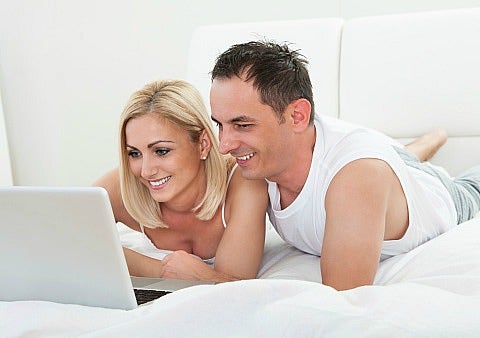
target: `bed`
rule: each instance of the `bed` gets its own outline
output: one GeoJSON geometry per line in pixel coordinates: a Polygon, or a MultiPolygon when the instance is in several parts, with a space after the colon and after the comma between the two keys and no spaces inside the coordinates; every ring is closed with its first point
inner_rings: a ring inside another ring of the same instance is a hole
{"type": "Polygon", "coordinates": [[[258,279],[211,285],[197,285],[177,291],[129,311],[34,301],[12,302],[0,302],[0,334],[5,337],[70,337],[75,336],[98,337],[131,337],[135,336],[180,337],[362,337],[479,337],[480,330],[480,216],[473,219],[405,254],[385,260],[380,265],[374,285],[339,292],[320,283],[318,258],[302,253],[283,242],[272,229],[268,229],[264,258],[258,279]]]}
{"type": "MultiPolygon", "coordinates": [[[[130,311],[33,301],[15,302],[0,302],[0,335],[8,337],[84,336],[89,337],[191,337],[480,337],[480,215],[464,223],[407,253],[380,262],[374,285],[339,292],[322,284],[318,258],[301,252],[283,242],[268,224],[264,256],[258,279],[211,285],[197,285],[177,291],[130,311]]],[[[432,161],[445,167],[454,175],[471,165],[480,163],[480,152],[474,151],[480,143],[480,65],[480,8],[362,18],[347,20],[332,18],[207,26],[198,28],[193,34],[188,69],[188,79],[198,87],[207,102],[209,81],[208,74],[216,54],[234,42],[262,36],[295,42],[309,59],[318,113],[330,115],[376,128],[403,142],[434,127],[446,128],[451,137],[446,145],[432,161]]],[[[124,245],[135,247],[135,236],[119,224],[119,229],[124,245]]]]}

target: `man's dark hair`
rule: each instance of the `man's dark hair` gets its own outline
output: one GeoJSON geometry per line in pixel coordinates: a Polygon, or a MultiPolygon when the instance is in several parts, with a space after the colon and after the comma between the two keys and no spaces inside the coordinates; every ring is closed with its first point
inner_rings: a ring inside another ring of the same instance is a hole
{"type": "Polygon", "coordinates": [[[291,50],[287,44],[280,44],[270,41],[252,41],[245,43],[232,45],[230,48],[217,57],[215,65],[211,73],[212,82],[215,78],[231,78],[235,75],[247,82],[253,79],[253,86],[259,91],[262,102],[272,107],[276,113],[279,121],[284,122],[283,112],[292,101],[303,98],[309,101],[311,105],[310,123],[313,123],[314,115],[314,107],[312,87],[307,68],[308,60],[296,50],[291,50]]]}

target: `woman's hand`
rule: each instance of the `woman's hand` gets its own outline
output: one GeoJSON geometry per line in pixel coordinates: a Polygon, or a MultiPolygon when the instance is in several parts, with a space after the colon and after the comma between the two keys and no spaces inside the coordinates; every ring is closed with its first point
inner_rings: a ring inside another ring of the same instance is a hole
{"type": "Polygon", "coordinates": [[[237,278],[216,271],[197,256],[188,253],[182,250],[179,250],[167,255],[162,261],[162,277],[165,278],[192,280],[201,280],[215,282],[223,282],[237,280],[237,278]]]}
{"type": "Polygon", "coordinates": [[[124,253],[126,258],[129,271],[131,276],[144,277],[154,277],[189,280],[202,280],[216,283],[237,280],[239,279],[230,275],[216,271],[195,255],[189,254],[184,251],[176,251],[169,254],[162,260],[155,259],[141,254],[128,248],[124,248],[124,253]]]}
{"type": "Polygon", "coordinates": [[[198,257],[192,254],[190,254],[182,250],[178,250],[171,253],[164,257],[162,261],[162,277],[167,278],[191,280],[202,280],[202,276],[209,275],[209,271],[213,269],[205,263],[198,257]]]}

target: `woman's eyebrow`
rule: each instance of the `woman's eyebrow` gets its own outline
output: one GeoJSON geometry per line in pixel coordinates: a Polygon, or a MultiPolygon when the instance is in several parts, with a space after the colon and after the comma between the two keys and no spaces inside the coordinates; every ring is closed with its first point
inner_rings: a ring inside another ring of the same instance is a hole
{"type": "MultiPolygon", "coordinates": [[[[155,141],[147,145],[147,148],[150,148],[154,146],[159,143],[174,143],[173,141],[165,140],[157,140],[159,141],[155,141]]],[[[137,148],[128,144],[126,144],[126,147],[132,148],[133,149],[138,150],[137,148]]]]}

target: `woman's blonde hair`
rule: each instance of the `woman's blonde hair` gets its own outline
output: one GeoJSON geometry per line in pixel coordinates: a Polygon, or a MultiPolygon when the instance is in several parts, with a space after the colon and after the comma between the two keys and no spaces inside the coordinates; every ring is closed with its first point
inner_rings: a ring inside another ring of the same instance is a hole
{"type": "Polygon", "coordinates": [[[188,134],[192,143],[198,143],[203,130],[207,133],[212,145],[210,152],[205,161],[205,169],[207,186],[205,194],[199,204],[192,209],[200,220],[208,220],[212,218],[225,198],[227,186],[227,175],[230,165],[226,157],[220,154],[218,147],[218,142],[201,96],[194,86],[183,80],[162,80],[148,84],[133,94],[127,103],[121,115],[119,130],[120,164],[119,170],[120,176],[121,195],[126,209],[135,220],[144,226],[152,228],[161,227],[169,227],[162,221],[160,206],[151,196],[149,190],[133,174],[130,168],[126,142],[126,125],[130,120],[146,114],[152,114],[169,121],[185,130],[188,134]]]}

